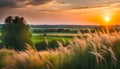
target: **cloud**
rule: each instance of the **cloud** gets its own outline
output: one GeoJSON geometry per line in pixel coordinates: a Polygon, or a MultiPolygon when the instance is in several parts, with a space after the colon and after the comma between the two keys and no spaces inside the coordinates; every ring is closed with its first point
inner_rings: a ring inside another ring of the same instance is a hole
{"type": "Polygon", "coordinates": [[[78,7],[74,7],[70,9],[82,9],[95,8],[99,8],[106,7],[110,7],[112,5],[110,4],[103,4],[105,5],[100,5],[92,6],[88,6],[78,7]]]}
{"type": "Polygon", "coordinates": [[[54,0],[32,0],[27,4],[35,5],[44,4],[52,1],[54,0]]]}
{"type": "Polygon", "coordinates": [[[86,9],[99,8],[110,8],[111,6],[115,6],[111,8],[118,7],[116,8],[120,7],[120,0],[53,0],[56,2],[52,3],[52,6],[50,5],[43,6],[38,9],[37,11],[48,12],[58,12],[71,11],[72,12],[74,10],[86,9]],[[53,8],[57,8],[58,9],[53,9],[53,8]],[[42,8],[43,7],[45,8],[42,8]],[[49,8],[50,7],[52,8],[49,8]]]}
{"type": "Polygon", "coordinates": [[[16,3],[12,0],[0,0],[0,8],[9,7],[14,7],[16,3]]]}
{"type": "Polygon", "coordinates": [[[53,1],[47,4],[41,6],[40,5],[38,10],[37,8],[37,11],[48,12],[55,12],[62,11],[68,9],[68,7],[72,4],[66,3],[60,3],[56,2],[56,0],[53,1]]]}
{"type": "Polygon", "coordinates": [[[45,4],[54,0],[0,0],[0,8],[4,8],[8,7],[11,8],[15,8],[24,7],[28,5],[40,5],[45,4]]]}
{"type": "Polygon", "coordinates": [[[73,5],[69,6],[69,8],[79,8],[77,9],[81,8],[83,9],[86,8],[96,8],[99,7],[97,8],[102,7],[106,6],[104,7],[109,6],[114,3],[120,3],[120,0],[57,0],[57,2],[64,3],[69,3],[73,5]]]}
{"type": "MultiPolygon", "coordinates": [[[[5,7],[14,8],[18,8],[23,7],[21,8],[25,7],[29,7],[39,5],[43,5],[49,3],[53,1],[57,3],[52,4],[54,5],[57,4],[57,5],[53,7],[58,7],[59,8],[60,7],[61,9],[65,9],[63,8],[66,7],[66,6],[60,6],[62,5],[67,5],[67,10],[68,9],[72,8],[73,9],[78,9],[93,8],[103,7],[106,6],[104,7],[111,5],[113,3],[120,3],[120,0],[0,0],[0,8],[7,8],[5,7]],[[71,5],[68,6],[69,3],[71,5]]],[[[48,6],[49,8],[49,5],[48,6]]]]}
{"type": "Polygon", "coordinates": [[[120,8],[120,3],[114,3],[110,6],[113,8],[120,8]]]}

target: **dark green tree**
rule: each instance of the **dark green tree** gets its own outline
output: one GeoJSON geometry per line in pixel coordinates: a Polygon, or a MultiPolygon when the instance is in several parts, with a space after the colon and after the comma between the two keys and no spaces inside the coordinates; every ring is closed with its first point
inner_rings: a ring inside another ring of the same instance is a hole
{"type": "Polygon", "coordinates": [[[30,32],[29,31],[29,27],[26,23],[23,17],[19,17],[17,16],[13,18],[14,17],[10,16],[5,19],[5,23],[2,28],[2,41],[3,45],[7,48],[18,50],[25,50],[26,46],[26,43],[32,46],[31,36],[32,38],[32,36],[30,32]]]}

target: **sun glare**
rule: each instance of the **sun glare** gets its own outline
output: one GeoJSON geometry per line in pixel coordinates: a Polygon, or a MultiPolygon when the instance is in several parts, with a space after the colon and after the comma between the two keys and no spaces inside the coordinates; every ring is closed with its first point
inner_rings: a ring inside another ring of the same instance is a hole
{"type": "Polygon", "coordinates": [[[106,16],[104,19],[105,21],[105,25],[109,25],[110,23],[110,19],[111,21],[110,17],[106,16]]]}
{"type": "Polygon", "coordinates": [[[110,21],[110,17],[105,17],[105,21],[108,22],[110,21]]]}

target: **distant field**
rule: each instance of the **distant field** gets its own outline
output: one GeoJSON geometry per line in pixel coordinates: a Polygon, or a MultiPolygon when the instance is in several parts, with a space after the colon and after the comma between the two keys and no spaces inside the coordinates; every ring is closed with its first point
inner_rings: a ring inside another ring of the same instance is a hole
{"type": "Polygon", "coordinates": [[[68,41],[74,37],[72,36],[78,36],[80,34],[76,33],[70,33],[62,32],[64,33],[58,32],[47,32],[45,33],[32,33],[32,39],[33,43],[37,43],[45,40],[45,38],[49,41],[55,40],[60,41],[62,41],[64,39],[66,41],[68,41]],[[46,34],[46,36],[43,35],[46,34]]]}
{"type": "MultiPolygon", "coordinates": [[[[32,33],[32,39],[31,39],[33,42],[35,44],[42,41],[45,41],[45,37],[48,41],[50,41],[54,40],[61,41],[64,39],[66,41],[68,41],[74,37],[72,36],[79,35],[75,33],[47,33],[46,32],[47,36],[43,36],[44,33],[32,33]]],[[[0,39],[0,44],[1,42],[1,38],[0,39]]],[[[1,36],[1,32],[0,35],[1,36]]]]}
{"type": "MultiPolygon", "coordinates": [[[[55,40],[59,41],[62,41],[64,39],[66,41],[68,41],[74,37],[72,36],[78,36],[79,34],[75,32],[69,32],[71,31],[67,32],[51,32],[53,31],[47,32],[38,32],[36,33],[32,31],[37,30],[44,30],[42,31],[52,29],[53,29],[53,30],[58,28],[30,28],[30,30],[32,34],[32,39],[31,39],[33,42],[35,44],[39,42],[44,41],[46,37],[46,39],[49,41],[55,40]],[[46,34],[46,35],[44,38],[44,34],[46,34]]],[[[72,28],[69,30],[74,31],[78,29],[79,28],[72,28]]],[[[0,44],[1,42],[1,37],[0,38],[0,44]]],[[[0,36],[1,36],[1,32],[0,31],[0,36]]],[[[84,29],[83,27],[82,29],[84,29]]]]}
{"type": "Polygon", "coordinates": [[[62,33],[57,32],[53,33],[32,33],[32,36],[43,36],[45,34],[48,36],[74,36],[79,34],[75,33],[62,33]]]}
{"type": "Polygon", "coordinates": [[[58,36],[45,36],[47,37],[41,36],[33,36],[32,39],[33,43],[35,44],[39,42],[44,41],[47,39],[48,42],[49,40],[49,42],[53,40],[62,41],[64,39],[66,41],[70,41],[68,40],[72,39],[72,37],[68,37],[58,36]]]}
{"type": "MultiPolygon", "coordinates": [[[[32,27],[31,26],[30,31],[32,34],[32,39],[30,40],[32,40],[34,44],[44,41],[45,41],[45,37],[49,42],[53,40],[62,41],[64,39],[66,41],[68,41],[74,37],[72,36],[77,36],[80,34],[76,33],[81,30],[81,32],[85,33],[84,34],[84,35],[82,33],[83,36],[86,34],[86,32],[88,32],[87,28],[86,27],[84,28],[85,27],[79,28],[80,27],[74,28],[44,28],[36,27],[32,27]]],[[[94,30],[94,28],[90,28],[90,30],[94,30]]],[[[1,32],[0,31],[0,35],[1,37],[1,32]]],[[[1,38],[0,39],[0,44],[1,42],[1,38]]]]}

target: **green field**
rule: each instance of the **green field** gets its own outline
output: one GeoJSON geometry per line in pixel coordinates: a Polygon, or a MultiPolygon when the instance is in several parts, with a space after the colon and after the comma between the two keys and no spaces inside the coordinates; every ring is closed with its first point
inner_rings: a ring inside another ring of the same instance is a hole
{"type": "MultiPolygon", "coordinates": [[[[49,42],[54,40],[61,41],[63,40],[68,41],[74,37],[72,36],[79,35],[75,33],[61,33],[57,32],[59,33],[55,32],[57,33],[47,33],[46,32],[47,36],[43,36],[44,33],[32,33],[32,39],[31,39],[34,44],[44,41],[47,39],[48,42],[49,40],[49,42]]],[[[1,38],[0,39],[0,44],[1,42],[1,38]]],[[[1,36],[1,32],[0,35],[1,36]]]]}
{"type": "Polygon", "coordinates": [[[62,41],[62,40],[69,41],[71,38],[72,40],[72,37],[68,37],[58,36],[45,36],[47,37],[41,36],[34,36],[33,35],[32,40],[34,44],[38,43],[42,41],[45,41],[47,38],[48,43],[49,42],[53,40],[62,41]]]}

